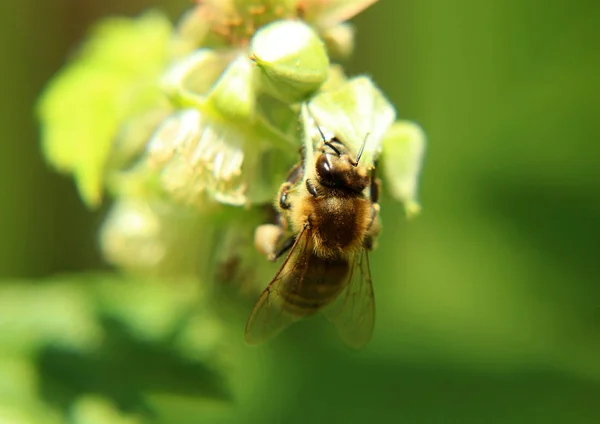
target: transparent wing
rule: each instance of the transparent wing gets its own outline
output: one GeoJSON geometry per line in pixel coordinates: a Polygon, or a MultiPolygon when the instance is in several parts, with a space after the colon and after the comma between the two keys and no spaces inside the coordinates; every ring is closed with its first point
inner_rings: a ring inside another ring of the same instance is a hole
{"type": "Polygon", "coordinates": [[[247,344],[258,344],[271,338],[302,317],[289,313],[285,308],[285,301],[282,295],[283,290],[294,290],[301,285],[309,265],[309,261],[312,254],[312,245],[309,228],[305,227],[298,236],[288,255],[274,278],[263,292],[253,309],[246,325],[245,336],[247,344]]]}
{"type": "Polygon", "coordinates": [[[333,304],[325,309],[324,313],[329,320],[333,322],[342,340],[349,346],[356,349],[360,349],[370,341],[373,331],[375,319],[375,303],[367,249],[362,249],[355,257],[351,266],[351,272],[348,284],[344,290],[333,304]]]}

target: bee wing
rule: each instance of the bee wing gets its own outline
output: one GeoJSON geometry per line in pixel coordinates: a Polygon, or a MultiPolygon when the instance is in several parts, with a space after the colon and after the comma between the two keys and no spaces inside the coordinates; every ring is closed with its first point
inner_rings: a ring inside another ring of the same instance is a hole
{"type": "Polygon", "coordinates": [[[329,320],[333,322],[342,340],[349,346],[356,349],[360,349],[370,341],[373,332],[375,319],[375,303],[367,249],[363,248],[355,257],[351,265],[351,272],[348,283],[344,290],[333,304],[325,309],[324,313],[329,320]]]}
{"type": "Polygon", "coordinates": [[[296,321],[301,318],[285,310],[285,300],[281,294],[282,290],[287,287],[297,287],[301,284],[309,264],[309,260],[312,253],[312,245],[309,228],[305,227],[297,237],[286,258],[276,275],[263,292],[253,309],[246,325],[245,336],[247,344],[258,344],[271,338],[296,321]]]}

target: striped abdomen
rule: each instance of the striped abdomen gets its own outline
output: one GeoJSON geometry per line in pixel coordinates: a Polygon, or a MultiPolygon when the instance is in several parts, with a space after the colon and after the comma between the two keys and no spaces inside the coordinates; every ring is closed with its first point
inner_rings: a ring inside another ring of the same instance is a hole
{"type": "Polygon", "coordinates": [[[348,281],[350,265],[346,258],[325,259],[313,254],[306,257],[308,263],[299,267],[295,264],[296,269],[289,271],[297,274],[295,284],[288,284],[281,290],[280,295],[285,302],[284,309],[295,316],[304,316],[313,314],[336,299],[348,281]]]}

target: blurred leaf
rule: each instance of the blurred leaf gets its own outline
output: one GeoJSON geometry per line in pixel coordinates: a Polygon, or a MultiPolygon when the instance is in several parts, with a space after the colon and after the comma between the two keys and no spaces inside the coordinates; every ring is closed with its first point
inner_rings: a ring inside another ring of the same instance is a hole
{"type": "MultiPolygon", "coordinates": [[[[96,297],[104,314],[118,320],[139,340],[156,341],[167,340],[174,331],[190,314],[190,310],[196,307],[198,302],[202,301],[207,289],[202,287],[196,279],[190,279],[172,278],[173,281],[162,281],[154,279],[141,278],[130,281],[125,281],[118,279],[99,281],[96,290],[96,297]]],[[[210,315],[206,319],[211,320],[210,315]]]]}
{"type": "Polygon", "coordinates": [[[67,409],[82,393],[97,393],[114,402],[121,410],[147,414],[151,408],[144,399],[145,394],[163,392],[196,397],[229,400],[231,395],[227,386],[225,376],[207,364],[203,364],[197,361],[181,358],[167,343],[149,343],[135,338],[118,322],[111,320],[104,320],[103,324],[107,335],[103,343],[95,351],[85,355],[71,351],[48,348],[41,353],[39,363],[44,398],[67,409]]]}
{"type": "Polygon", "coordinates": [[[116,409],[111,402],[103,398],[96,396],[85,396],[77,399],[71,410],[70,419],[71,424],[142,424],[141,417],[122,413],[116,409]]]}
{"type": "Polygon", "coordinates": [[[33,284],[25,282],[6,283],[0,286],[0,344],[4,350],[23,351],[28,352],[49,344],[67,348],[88,350],[94,348],[103,336],[103,331],[96,321],[94,310],[91,307],[91,299],[83,286],[58,281],[51,284],[33,284]]]}
{"type": "Polygon", "coordinates": [[[38,104],[38,111],[42,126],[42,144],[47,161],[60,171],[74,174],[81,196],[89,206],[97,206],[101,201],[104,173],[110,150],[120,125],[124,120],[156,106],[162,97],[157,83],[159,74],[166,62],[168,42],[171,29],[169,21],[163,15],[154,12],[144,14],[139,19],[111,18],[99,23],[75,60],[56,75],[45,90],[38,104]]]}
{"type": "Polygon", "coordinates": [[[349,58],[353,52],[354,46],[355,27],[349,23],[342,23],[324,31],[321,35],[326,46],[330,59],[345,60],[349,58]]]}
{"type": "Polygon", "coordinates": [[[0,424],[38,424],[42,423],[47,424],[60,424],[64,422],[60,414],[44,405],[40,402],[28,402],[20,404],[16,403],[4,403],[0,399],[0,424]]]}
{"type": "Polygon", "coordinates": [[[228,339],[228,330],[219,317],[208,308],[209,298],[196,279],[161,281],[111,275],[90,274],[60,278],[39,284],[23,283],[0,287],[0,345],[3,350],[0,366],[0,411],[18,422],[27,422],[28,415],[19,415],[20,404],[32,406],[32,416],[47,407],[39,402],[39,391],[43,392],[43,399],[65,411],[70,409],[75,422],[95,422],[116,414],[127,422],[138,418],[119,415],[128,411],[148,415],[152,408],[144,399],[147,395],[165,393],[197,399],[213,399],[224,404],[230,403],[232,396],[230,384],[238,377],[230,374],[225,365],[238,354],[228,339]],[[96,393],[104,399],[80,398],[83,393],[96,393]],[[15,409],[2,409],[7,402],[15,402],[15,409]]]}

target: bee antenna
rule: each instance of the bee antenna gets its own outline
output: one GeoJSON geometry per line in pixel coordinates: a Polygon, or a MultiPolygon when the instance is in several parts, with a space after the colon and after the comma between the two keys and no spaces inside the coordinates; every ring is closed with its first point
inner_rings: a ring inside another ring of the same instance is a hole
{"type": "Polygon", "coordinates": [[[339,158],[341,156],[341,152],[334,146],[329,142],[324,142],[324,144],[333,150],[339,158]]]}
{"type": "Polygon", "coordinates": [[[357,155],[356,161],[350,163],[355,167],[358,166],[360,160],[362,156],[366,143],[368,137],[370,133],[366,133],[365,137],[357,155]]]}
{"type": "Polygon", "coordinates": [[[307,109],[308,112],[315,123],[316,126],[318,130],[323,141],[324,141],[326,145],[327,143],[325,136],[318,123],[315,117],[310,108],[308,103],[306,103],[307,109]]]}

